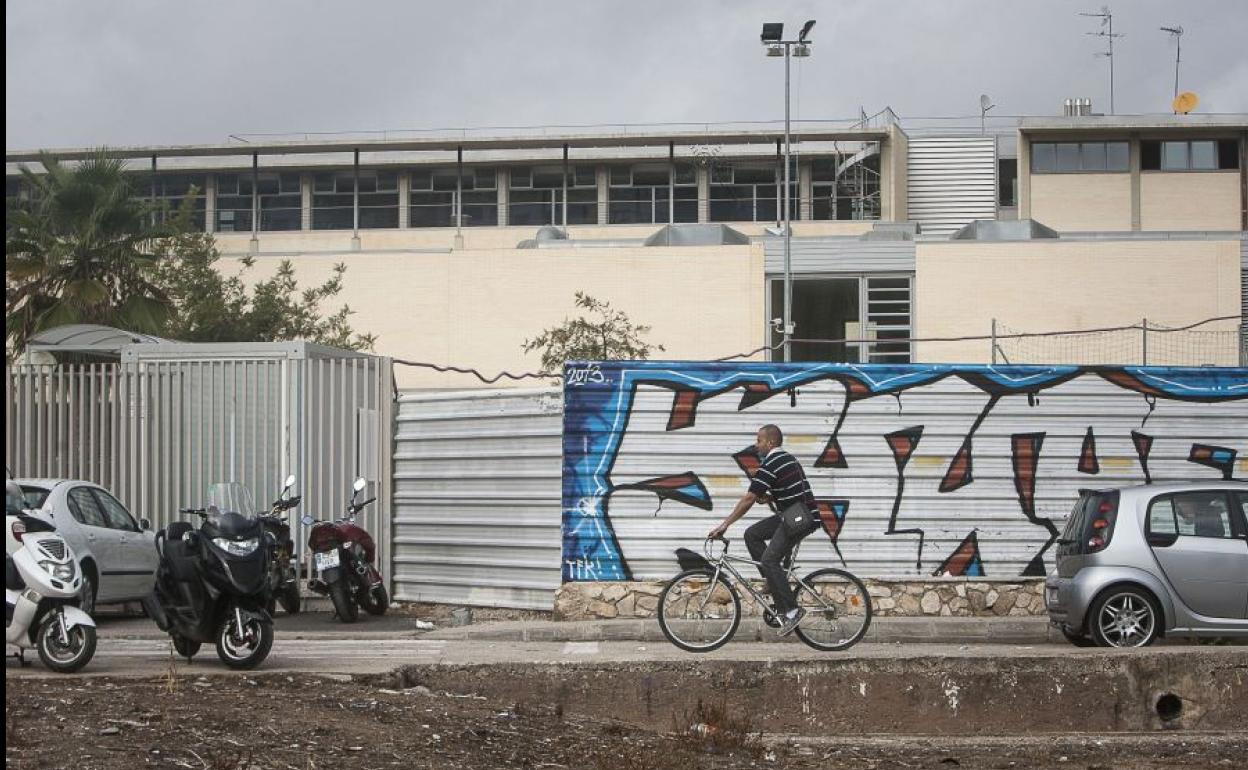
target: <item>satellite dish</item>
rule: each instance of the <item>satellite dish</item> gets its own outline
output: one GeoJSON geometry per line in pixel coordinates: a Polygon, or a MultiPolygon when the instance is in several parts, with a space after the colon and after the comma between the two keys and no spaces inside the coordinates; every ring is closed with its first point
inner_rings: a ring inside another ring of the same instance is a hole
{"type": "Polygon", "coordinates": [[[1199,102],[1197,95],[1192,92],[1183,92],[1174,98],[1172,105],[1174,112],[1180,114],[1186,114],[1195,109],[1199,102]]]}
{"type": "Polygon", "coordinates": [[[990,109],[996,105],[993,105],[990,97],[986,94],[981,94],[979,99],[981,110],[986,111],[990,109]]]}

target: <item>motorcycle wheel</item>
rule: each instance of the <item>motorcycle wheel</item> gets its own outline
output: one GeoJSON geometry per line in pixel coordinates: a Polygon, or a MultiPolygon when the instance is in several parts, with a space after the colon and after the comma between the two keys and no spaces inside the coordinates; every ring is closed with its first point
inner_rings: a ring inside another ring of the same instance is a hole
{"type": "Polygon", "coordinates": [[[377,616],[384,615],[388,607],[389,599],[387,591],[384,585],[380,585],[368,590],[361,591],[360,596],[360,604],[370,615],[377,616]]]}
{"type": "Polygon", "coordinates": [[[347,623],[357,622],[358,616],[358,607],[350,589],[350,580],[344,577],[329,586],[330,597],[336,614],[341,621],[347,623]]]}
{"type": "Polygon", "coordinates": [[[272,621],[263,621],[252,618],[245,620],[241,633],[236,633],[234,616],[232,610],[217,632],[216,647],[218,656],[228,667],[241,670],[254,668],[264,661],[271,649],[274,638],[272,621]]]}
{"type": "Polygon", "coordinates": [[[189,661],[197,654],[201,647],[201,643],[187,638],[180,635],[172,635],[172,643],[174,648],[178,655],[185,658],[189,661]]]}
{"type": "Polygon", "coordinates": [[[278,599],[285,612],[292,615],[300,613],[301,607],[301,599],[299,589],[297,582],[292,582],[283,587],[279,594],[278,599]]]}
{"type": "Polygon", "coordinates": [[[40,659],[49,669],[61,673],[72,673],[84,667],[93,657],[97,642],[96,628],[89,626],[78,625],[68,629],[68,643],[62,643],[60,632],[60,612],[54,612],[44,622],[37,633],[37,648],[40,659]]]}

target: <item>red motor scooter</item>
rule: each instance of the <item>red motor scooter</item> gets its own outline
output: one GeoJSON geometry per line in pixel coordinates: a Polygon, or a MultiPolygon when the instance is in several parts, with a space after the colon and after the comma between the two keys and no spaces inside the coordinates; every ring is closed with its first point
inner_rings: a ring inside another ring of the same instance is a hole
{"type": "Polygon", "coordinates": [[[336,614],[343,622],[355,622],[358,618],[358,608],[362,607],[370,614],[379,616],[384,614],[389,604],[389,596],[380,573],[374,564],[376,549],[373,538],[362,528],[355,524],[355,517],[362,509],[376,501],[375,496],[357,504],[356,499],[366,486],[365,480],[359,477],[353,485],[353,493],[345,515],[335,521],[319,521],[305,515],[302,520],[305,526],[310,526],[309,543],[316,575],[308,581],[310,590],[330,597],[336,614]]]}

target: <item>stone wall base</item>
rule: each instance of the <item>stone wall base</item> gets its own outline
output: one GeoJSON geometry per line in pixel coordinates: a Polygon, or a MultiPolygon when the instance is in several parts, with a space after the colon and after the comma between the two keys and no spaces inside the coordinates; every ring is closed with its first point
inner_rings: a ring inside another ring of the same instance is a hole
{"type": "MultiPolygon", "coordinates": [[[[864,581],[872,598],[875,616],[1030,616],[1047,614],[1043,597],[1044,578],[995,579],[929,578],[920,580],[886,579],[868,579],[864,581]]],[[[624,618],[649,618],[655,616],[664,581],[635,581],[631,582],[565,582],[556,593],[554,616],[556,620],[586,620],[624,618]]],[[[760,606],[748,596],[742,596],[742,609],[744,616],[761,615],[760,606]]],[[[761,590],[761,580],[754,587],[761,590]]]]}

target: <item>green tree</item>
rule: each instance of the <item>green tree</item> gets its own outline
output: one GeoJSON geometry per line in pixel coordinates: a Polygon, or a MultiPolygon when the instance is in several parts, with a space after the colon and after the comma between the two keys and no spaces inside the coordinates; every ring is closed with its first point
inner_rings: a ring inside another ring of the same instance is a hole
{"type": "Polygon", "coordinates": [[[335,264],[333,276],[318,286],[300,290],[291,261],[283,259],[273,277],[256,282],[250,289],[242,276],[256,264],[252,257],[242,259],[242,269],[236,274],[223,274],[218,265],[220,257],[213,235],[189,227],[190,203],[184,203],[184,209],[174,218],[175,232],[159,244],[158,280],[173,301],[173,310],[166,325],[165,336],[185,341],[202,342],[235,342],[305,340],[347,349],[371,350],[375,343],[375,335],[355,333],[347,320],[352,312],[346,304],[327,316],[322,315],[321,304],[341,293],[346,265],[335,264]]]}
{"type": "Polygon", "coordinates": [[[583,292],[576,292],[575,306],[586,311],[592,316],[567,319],[560,325],[548,328],[532,339],[523,341],[523,352],[541,351],[541,367],[544,372],[559,372],[567,360],[602,360],[647,359],[652,352],[666,350],[662,345],[647,343],[641,338],[652,330],[650,326],[633,324],[625,313],[612,307],[608,302],[598,300],[583,292]]]}
{"type": "Polygon", "coordinates": [[[70,168],[44,152],[39,159],[46,172],[40,175],[22,166],[23,180],[32,193],[28,204],[6,210],[6,350],[21,351],[30,336],[43,329],[71,323],[95,323],[116,326],[139,332],[162,333],[172,310],[171,298],[154,277],[157,270],[156,242],[169,233],[153,214],[151,206],[135,196],[122,161],[100,152],[70,168]]]}

